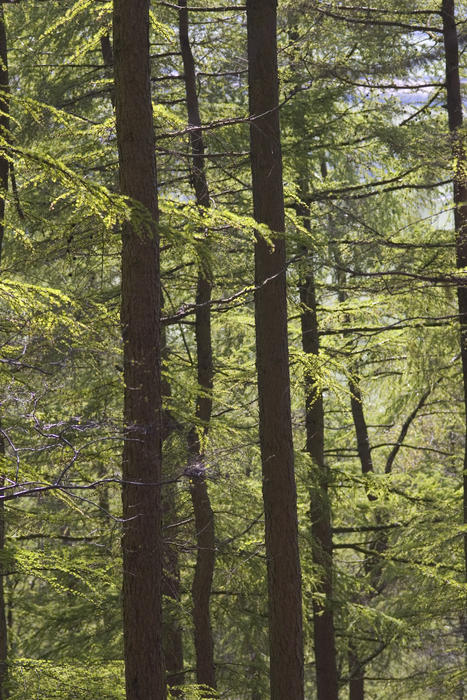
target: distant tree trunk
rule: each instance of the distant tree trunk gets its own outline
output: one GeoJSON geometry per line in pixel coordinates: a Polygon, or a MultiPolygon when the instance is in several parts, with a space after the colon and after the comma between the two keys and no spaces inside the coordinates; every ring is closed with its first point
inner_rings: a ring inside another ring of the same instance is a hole
{"type": "Polygon", "coordinates": [[[353,652],[353,648],[351,647],[348,654],[349,658],[349,700],[364,700],[364,670],[357,656],[353,652]]]}
{"type": "MultiPolygon", "coordinates": [[[[8,139],[9,127],[9,103],[8,96],[9,88],[7,43],[4,13],[4,7],[1,3],[0,9],[0,136],[4,139],[8,139]]],[[[0,564],[0,700],[4,700],[9,696],[8,687],[8,654],[7,619],[5,593],[5,579],[3,571],[3,564],[0,564]]],[[[2,260],[5,225],[5,215],[6,193],[8,189],[9,167],[9,162],[5,154],[0,157],[0,265],[2,260]]],[[[5,509],[4,502],[0,500],[0,553],[4,551],[5,543],[5,509]]],[[[0,434],[0,456],[5,456],[5,442],[2,434],[0,434]]],[[[0,474],[0,487],[4,486],[5,479],[4,474],[0,474]]]]}
{"type": "MultiPolygon", "coordinates": [[[[454,214],[456,257],[458,270],[467,268],[467,160],[465,146],[465,138],[462,133],[463,115],[461,88],[459,73],[459,46],[455,15],[455,0],[442,0],[442,12],[446,75],[447,105],[452,154],[454,165],[453,196],[455,208],[454,214]]],[[[463,472],[463,524],[467,526],[467,282],[457,286],[460,332],[460,344],[463,380],[464,402],[466,416],[465,425],[463,472]]],[[[467,583],[467,531],[463,535],[465,579],[467,583]]],[[[463,633],[464,655],[467,663],[467,626],[463,624],[463,633]]],[[[462,614],[464,618],[466,614],[464,609],[462,614]]],[[[465,606],[467,610],[467,600],[465,606]]]]}
{"type": "MultiPolygon", "coordinates": [[[[165,611],[163,631],[165,665],[167,673],[167,681],[173,695],[181,695],[181,691],[174,688],[183,685],[184,680],[183,669],[184,662],[183,649],[183,638],[182,629],[176,616],[171,609],[165,611]]],[[[162,590],[164,596],[172,600],[174,608],[179,606],[181,597],[180,582],[180,569],[178,552],[176,547],[164,541],[163,574],[162,590]]],[[[170,486],[164,488],[163,501],[163,508],[164,520],[168,523],[176,514],[176,506],[174,494],[170,486]]]]}
{"type": "MultiPolygon", "coordinates": [[[[113,67],[113,51],[111,42],[110,37],[108,33],[101,35],[100,40],[101,48],[101,52],[105,66],[110,72],[113,67]]],[[[115,108],[115,90],[113,86],[110,91],[110,98],[112,106],[115,108]]]]}
{"type": "MultiPolygon", "coordinates": [[[[317,592],[323,596],[323,602],[313,601],[314,642],[317,690],[317,700],[338,700],[338,677],[336,657],[334,619],[332,605],[332,533],[331,510],[328,491],[330,478],[329,470],[324,460],[324,410],[322,392],[316,385],[313,377],[306,373],[305,378],[306,406],[306,449],[311,458],[314,469],[310,479],[310,508],[313,560],[320,568],[322,574],[317,586],[317,592]]],[[[306,262],[307,268],[300,285],[302,347],[305,353],[319,357],[319,339],[313,261],[309,250],[306,262]]],[[[309,224],[309,212],[307,206],[302,206],[298,212],[303,218],[305,227],[309,224]]],[[[301,200],[306,200],[306,192],[301,192],[301,200]]]]}
{"type": "MultiPolygon", "coordinates": [[[[365,416],[359,374],[353,366],[349,381],[349,386],[351,409],[357,444],[357,451],[360,463],[362,476],[375,473],[372,457],[368,426],[365,416]]],[[[363,564],[364,571],[369,575],[372,591],[359,602],[366,605],[381,592],[383,587],[381,554],[388,548],[388,536],[386,531],[382,530],[367,544],[372,553],[366,555],[363,564]]],[[[353,641],[349,645],[348,659],[349,669],[349,700],[364,700],[365,694],[365,665],[359,657],[357,645],[353,641]]],[[[403,424],[397,439],[387,458],[385,466],[385,474],[390,474],[395,459],[403,443],[409,428],[431,393],[430,389],[422,395],[413,411],[409,414],[403,424]]],[[[347,299],[347,295],[344,290],[346,281],[338,251],[333,250],[337,268],[337,291],[339,303],[344,303],[347,299]]],[[[381,512],[375,511],[375,525],[383,525],[383,518],[381,512]]],[[[367,497],[370,502],[375,502],[378,498],[367,487],[366,492],[367,497]]],[[[346,317],[347,323],[350,318],[346,317]]]]}
{"type": "Polygon", "coordinates": [[[149,46],[149,0],[114,0],[114,45],[116,120],[120,170],[120,191],[131,198],[131,219],[123,226],[121,319],[124,357],[124,415],[125,437],[123,449],[123,595],[124,647],[127,700],[166,700],[166,688],[162,639],[161,586],[162,573],[161,480],[161,387],[160,364],[160,288],[157,186],[150,81],[149,46]]]}
{"type": "MultiPolygon", "coordinates": [[[[182,692],[175,687],[183,685],[184,681],[183,668],[184,664],[183,641],[183,632],[177,615],[174,611],[180,604],[181,595],[180,574],[180,567],[177,547],[164,537],[163,546],[163,568],[162,591],[163,595],[172,601],[172,606],[165,606],[163,618],[163,640],[165,664],[167,673],[167,682],[174,697],[182,696],[182,692]]],[[[163,523],[166,526],[175,522],[177,515],[177,508],[176,491],[169,482],[162,491],[162,501],[163,523]]],[[[165,409],[162,416],[162,438],[164,442],[176,428],[178,424],[173,418],[169,410],[165,409]]],[[[168,350],[167,346],[165,326],[163,324],[160,329],[161,335],[161,351],[162,367],[167,363],[168,350]]],[[[162,395],[167,400],[171,395],[171,385],[163,375],[161,379],[162,395]]],[[[164,464],[163,474],[165,478],[170,480],[173,476],[164,464]]],[[[163,298],[161,294],[161,305],[163,308],[163,298]]]]}
{"type": "MultiPolygon", "coordinates": [[[[197,543],[197,554],[195,572],[192,587],[194,635],[196,657],[197,683],[216,689],[216,680],[214,657],[214,648],[210,612],[210,602],[215,562],[215,538],[214,517],[207,485],[203,441],[208,433],[212,410],[213,371],[210,304],[212,289],[211,273],[207,259],[201,246],[197,283],[195,329],[197,352],[197,377],[199,389],[196,404],[197,425],[190,430],[188,438],[190,459],[190,489],[194,512],[197,543]]],[[[192,156],[192,180],[198,206],[207,210],[210,205],[209,189],[206,177],[203,134],[201,128],[201,120],[196,85],[196,70],[189,37],[189,28],[187,0],[179,0],[179,36],[184,70],[186,97],[192,156]]]]}
{"type": "MultiPolygon", "coordinates": [[[[362,474],[367,475],[374,472],[367,422],[364,413],[360,384],[360,378],[353,368],[349,380],[349,386],[351,409],[357,444],[357,450],[362,474]]],[[[358,655],[358,650],[354,642],[350,642],[348,654],[349,680],[349,700],[364,700],[365,694],[365,669],[358,655]]],[[[345,274],[341,269],[342,264],[336,249],[334,253],[337,266],[338,292],[338,301],[343,304],[347,299],[347,295],[344,290],[345,284],[345,274]]],[[[365,571],[371,575],[376,587],[379,577],[376,568],[380,561],[371,555],[366,555],[363,567],[365,571]]],[[[367,489],[367,497],[369,501],[375,501],[375,496],[367,489]]],[[[376,543],[369,543],[371,549],[376,543]]],[[[366,604],[370,601],[366,600],[366,604]]]]}
{"type": "Polygon", "coordinates": [[[301,700],[304,695],[301,582],[291,421],[287,326],[286,277],[286,257],[280,126],[279,122],[276,23],[276,0],[247,0],[247,15],[249,74],[250,142],[254,214],[256,221],[268,225],[273,232],[271,244],[258,234],[255,246],[255,301],[256,355],[258,382],[260,443],[262,464],[268,577],[270,668],[271,700],[301,700]]]}
{"type": "MultiPolygon", "coordinates": [[[[351,404],[351,408],[357,442],[357,449],[361,466],[361,470],[363,475],[369,474],[374,472],[367,423],[364,414],[359,378],[355,376],[349,379],[349,387],[351,404]]],[[[368,494],[369,500],[374,500],[373,494],[368,494]]]]}

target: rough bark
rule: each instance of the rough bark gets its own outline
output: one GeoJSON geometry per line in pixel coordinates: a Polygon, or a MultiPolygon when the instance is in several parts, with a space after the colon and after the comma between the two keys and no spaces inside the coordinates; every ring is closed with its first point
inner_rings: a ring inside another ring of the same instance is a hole
{"type": "Polygon", "coordinates": [[[290,403],[290,389],[287,336],[286,259],[284,232],[284,213],[278,91],[276,21],[276,0],[247,0],[247,15],[249,75],[250,138],[254,215],[257,222],[267,225],[274,233],[270,243],[258,234],[255,246],[255,279],[257,290],[255,296],[256,356],[258,379],[260,444],[262,465],[268,583],[271,700],[299,700],[304,697],[301,585],[290,403]]]}
{"type": "Polygon", "coordinates": [[[124,421],[125,437],[123,451],[123,595],[124,647],[127,700],[166,700],[166,688],[162,639],[161,586],[162,572],[161,481],[161,421],[159,241],[157,230],[157,186],[150,81],[149,46],[149,0],[114,0],[114,50],[116,117],[121,192],[132,199],[132,218],[124,225],[122,235],[122,291],[121,316],[124,356],[124,421]]]}
{"type": "MultiPolygon", "coordinates": [[[[338,700],[338,677],[336,657],[334,621],[332,605],[332,534],[331,511],[328,492],[330,476],[324,457],[324,410],[322,393],[308,371],[305,376],[306,408],[306,450],[312,459],[313,471],[310,477],[310,505],[311,531],[313,543],[313,561],[319,568],[317,591],[323,598],[323,602],[313,601],[313,616],[317,693],[318,700],[338,700]]],[[[319,339],[314,274],[311,258],[308,262],[306,273],[300,285],[302,347],[305,353],[318,357],[319,353],[319,339]]],[[[300,211],[306,224],[308,220],[308,212],[305,208],[300,211]]]]}
{"type": "MultiPolygon", "coordinates": [[[[8,140],[9,126],[9,101],[8,97],[9,91],[7,41],[3,3],[0,7],[0,137],[8,140]]],[[[4,700],[9,696],[8,689],[8,650],[7,619],[5,589],[5,576],[3,570],[3,565],[0,565],[0,700],[4,700]]],[[[0,160],[0,265],[2,260],[5,225],[5,212],[6,194],[8,189],[9,169],[9,160],[3,155],[0,160]]],[[[4,502],[0,500],[0,553],[4,552],[5,542],[5,507],[4,502]]],[[[0,458],[5,455],[5,442],[3,437],[0,433],[0,458]]],[[[0,487],[4,486],[4,475],[0,473],[0,487]]]]}
{"type": "MultiPolygon", "coordinates": [[[[212,290],[211,274],[207,260],[203,261],[203,252],[201,248],[197,282],[195,328],[197,355],[197,379],[199,388],[196,403],[196,415],[197,425],[189,432],[188,441],[190,460],[190,490],[194,512],[197,544],[197,555],[192,590],[194,635],[197,683],[216,689],[214,650],[210,611],[210,602],[216,555],[215,540],[214,514],[211,506],[206,477],[206,468],[203,443],[208,433],[212,410],[213,371],[210,302],[212,290]]],[[[189,18],[186,0],[179,0],[179,35],[184,71],[186,98],[192,156],[192,181],[198,206],[207,209],[210,205],[209,189],[206,176],[204,155],[205,147],[201,128],[201,121],[196,84],[196,70],[189,37],[189,18]]]]}
{"type": "MultiPolygon", "coordinates": [[[[454,216],[456,255],[457,268],[462,269],[467,266],[467,161],[464,138],[462,133],[463,117],[461,86],[459,74],[459,44],[456,24],[454,0],[442,0],[441,12],[443,24],[443,34],[445,54],[447,105],[454,171],[453,184],[454,216]]],[[[460,331],[460,346],[463,381],[464,403],[466,416],[465,425],[463,469],[463,524],[467,525],[467,283],[458,285],[457,291],[460,331]]],[[[465,579],[467,582],[467,531],[463,536],[465,579]]],[[[467,655],[467,630],[464,624],[463,631],[464,655],[467,655]]]]}

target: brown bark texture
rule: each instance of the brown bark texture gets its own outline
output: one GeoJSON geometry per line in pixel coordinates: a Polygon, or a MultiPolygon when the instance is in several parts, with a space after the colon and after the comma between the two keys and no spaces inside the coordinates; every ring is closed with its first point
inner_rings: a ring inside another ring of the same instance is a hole
{"type": "Polygon", "coordinates": [[[255,248],[255,279],[257,290],[255,296],[256,354],[258,381],[260,446],[262,463],[268,586],[269,619],[270,674],[271,700],[299,700],[304,697],[301,580],[298,544],[296,496],[291,421],[287,328],[286,278],[286,255],[284,233],[284,211],[278,94],[276,8],[276,0],[247,0],[247,19],[249,74],[250,142],[254,215],[257,222],[267,225],[275,234],[269,243],[258,233],[255,248]]]}
{"type": "MultiPolygon", "coordinates": [[[[201,247],[197,282],[195,328],[197,355],[197,377],[199,390],[196,401],[196,412],[197,426],[190,430],[188,438],[190,465],[190,489],[195,519],[197,554],[192,590],[194,635],[197,683],[216,689],[216,678],[214,658],[214,645],[210,612],[210,602],[216,555],[214,517],[211,505],[206,477],[206,467],[201,436],[205,438],[208,433],[212,410],[213,371],[210,303],[212,291],[211,275],[208,263],[202,259],[203,251],[201,247]]],[[[196,84],[196,69],[189,36],[189,18],[186,0],[179,0],[179,37],[184,71],[186,98],[192,157],[192,181],[198,206],[207,209],[210,205],[209,189],[206,175],[204,154],[205,148],[201,126],[201,121],[196,84]]]]}
{"type": "MultiPolygon", "coordinates": [[[[456,23],[454,0],[442,0],[441,12],[443,24],[443,34],[445,54],[447,105],[454,173],[453,182],[454,217],[455,233],[456,259],[458,270],[467,267],[467,160],[465,146],[465,138],[462,133],[463,117],[461,86],[459,71],[459,42],[456,23]]],[[[463,524],[467,525],[467,278],[465,284],[458,284],[457,291],[460,331],[460,343],[465,411],[466,415],[464,445],[463,476],[463,524]]],[[[467,533],[463,534],[465,579],[467,582],[467,533]]],[[[467,654],[467,631],[464,625],[463,633],[464,653],[467,654]]]]}
{"type": "Polygon", "coordinates": [[[131,198],[132,218],[124,225],[122,235],[122,286],[121,319],[124,353],[124,421],[125,437],[123,451],[123,595],[124,647],[127,700],[166,700],[166,687],[162,643],[161,585],[162,573],[161,480],[161,420],[159,243],[156,224],[158,216],[154,137],[150,85],[149,42],[149,0],[115,0],[113,16],[116,117],[121,192],[131,198]]]}

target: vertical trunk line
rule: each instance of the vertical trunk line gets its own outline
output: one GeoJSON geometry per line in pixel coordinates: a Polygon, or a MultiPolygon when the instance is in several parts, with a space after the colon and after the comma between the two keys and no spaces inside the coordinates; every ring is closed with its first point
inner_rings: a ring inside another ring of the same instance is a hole
{"type": "MultiPolygon", "coordinates": [[[[205,240],[200,246],[200,257],[197,280],[195,328],[197,355],[197,370],[198,392],[196,400],[196,413],[197,425],[190,430],[188,437],[188,447],[191,465],[190,474],[190,489],[195,519],[197,550],[195,570],[192,586],[194,636],[196,659],[197,683],[216,689],[216,675],[214,659],[214,646],[210,610],[210,603],[216,556],[214,514],[211,506],[206,476],[206,468],[203,443],[209,431],[212,409],[213,370],[210,303],[212,292],[212,280],[210,266],[205,256],[209,254],[209,241],[205,240]]],[[[206,175],[204,154],[205,150],[196,84],[196,69],[190,42],[187,0],[179,0],[179,36],[183,65],[192,158],[192,183],[195,191],[197,206],[207,210],[210,205],[209,189],[206,175]]]]}
{"type": "MultiPolygon", "coordinates": [[[[183,641],[183,632],[176,614],[170,609],[165,611],[163,618],[163,639],[165,663],[167,674],[167,682],[174,697],[182,697],[182,691],[180,687],[184,682],[183,668],[184,664],[183,641]]],[[[163,538],[163,547],[162,595],[171,600],[173,609],[179,608],[181,597],[180,566],[177,546],[163,538]]],[[[162,491],[162,508],[163,524],[167,525],[176,521],[177,515],[176,489],[169,482],[162,491]]],[[[177,427],[177,423],[172,416],[169,410],[165,408],[162,415],[162,437],[163,443],[177,427]]],[[[165,327],[162,323],[160,331],[161,335],[161,349],[162,367],[166,366],[168,361],[168,351],[165,327]]],[[[168,399],[171,395],[171,387],[169,381],[162,375],[161,379],[162,397],[168,399]]],[[[165,469],[164,477],[170,479],[174,476],[165,469]]],[[[163,308],[163,299],[161,294],[161,305],[163,308]]]]}
{"type": "MultiPolygon", "coordinates": [[[[348,381],[350,396],[351,410],[357,444],[357,451],[363,476],[374,473],[374,467],[371,454],[371,449],[367,424],[363,408],[363,403],[360,386],[360,376],[352,369],[352,373],[348,381]]],[[[349,677],[349,700],[364,700],[365,694],[365,667],[360,659],[356,643],[350,642],[348,653],[349,677]]],[[[341,261],[337,249],[334,253],[337,268],[337,293],[339,302],[343,303],[348,299],[345,290],[345,274],[341,269],[341,261]]],[[[371,575],[376,588],[378,582],[379,560],[377,553],[376,556],[366,554],[363,566],[364,570],[371,575]]],[[[376,496],[365,486],[367,498],[371,502],[376,501],[376,496]]],[[[374,543],[369,545],[379,551],[378,547],[379,539],[374,543]]],[[[380,525],[380,520],[377,514],[376,521],[380,525]]],[[[345,319],[348,321],[348,314],[345,319]]]]}
{"type": "MultiPolygon", "coordinates": [[[[324,604],[313,600],[313,615],[317,694],[318,700],[338,700],[338,677],[336,657],[333,605],[332,523],[329,496],[330,473],[324,458],[324,410],[322,393],[308,371],[305,376],[306,416],[306,449],[312,460],[314,470],[310,477],[310,508],[313,562],[320,568],[317,592],[324,596],[324,604]]],[[[319,354],[319,340],[315,285],[312,256],[310,255],[306,273],[300,287],[302,348],[306,354],[318,358],[319,354]]],[[[296,211],[303,219],[305,227],[309,228],[309,210],[304,204],[296,211]]],[[[306,202],[306,195],[302,190],[301,200],[306,202]]]]}
{"type": "MultiPolygon", "coordinates": [[[[109,34],[105,32],[100,38],[101,52],[106,69],[111,73],[113,66],[113,51],[109,34]]],[[[110,97],[111,103],[113,108],[115,108],[115,90],[113,85],[110,91],[110,97]]]]}
{"type": "Polygon", "coordinates": [[[114,0],[113,10],[116,123],[119,158],[120,191],[129,198],[130,214],[122,229],[122,286],[121,317],[124,363],[124,440],[122,465],[123,541],[123,611],[126,700],[166,700],[166,688],[162,636],[161,588],[162,584],[161,449],[160,299],[160,284],[157,185],[150,79],[149,44],[149,0],[114,0]]]}
{"type": "Polygon", "coordinates": [[[248,61],[251,165],[254,214],[256,221],[270,227],[273,237],[268,243],[258,232],[255,245],[255,302],[256,358],[258,378],[259,422],[265,520],[265,536],[268,582],[270,668],[271,700],[301,700],[304,696],[301,582],[291,419],[287,324],[285,225],[282,174],[281,140],[278,107],[279,102],[277,56],[276,0],[247,0],[248,61]]]}
{"type": "Polygon", "coordinates": [[[364,670],[352,644],[350,646],[348,654],[349,666],[349,700],[364,700],[364,670]]]}

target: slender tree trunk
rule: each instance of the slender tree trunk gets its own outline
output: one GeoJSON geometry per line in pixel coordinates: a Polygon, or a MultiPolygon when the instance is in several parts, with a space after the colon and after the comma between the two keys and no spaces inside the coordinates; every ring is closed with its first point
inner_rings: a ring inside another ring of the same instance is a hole
{"type": "MultiPolygon", "coordinates": [[[[351,409],[357,444],[357,451],[363,476],[374,473],[367,423],[365,417],[358,373],[352,368],[352,373],[349,379],[349,386],[351,409]]],[[[348,658],[349,674],[349,700],[364,700],[365,694],[365,670],[359,658],[358,650],[355,644],[351,642],[349,646],[348,658]]],[[[337,273],[338,281],[338,301],[343,304],[347,299],[347,295],[344,290],[345,282],[345,274],[340,271],[341,263],[337,251],[334,252],[338,269],[337,273]]],[[[368,554],[364,561],[364,570],[371,575],[376,585],[379,577],[375,567],[379,567],[379,560],[368,554]]],[[[367,489],[367,497],[370,502],[375,500],[375,496],[367,489]]],[[[361,603],[369,603],[368,599],[364,601],[356,599],[361,603]]],[[[370,547],[375,546],[374,542],[370,543],[370,547]]]]}
{"type": "MultiPolygon", "coordinates": [[[[183,668],[184,663],[183,646],[183,634],[176,612],[169,609],[165,611],[163,627],[164,655],[167,674],[167,682],[171,689],[172,695],[177,697],[183,695],[178,687],[183,685],[184,681],[183,668]]],[[[163,595],[172,601],[173,608],[177,608],[180,604],[181,595],[179,558],[177,548],[168,542],[164,542],[163,571],[162,589],[163,595]]],[[[162,503],[163,509],[164,521],[168,523],[172,521],[176,515],[176,506],[175,495],[169,484],[164,490],[162,503]]]]}
{"type": "MultiPolygon", "coordinates": [[[[454,213],[456,256],[458,270],[467,267],[467,161],[464,138],[462,133],[463,117],[461,86],[459,74],[459,46],[455,15],[455,0],[442,0],[443,33],[445,53],[447,104],[452,153],[454,166],[453,196],[455,208],[454,213]]],[[[465,414],[466,412],[464,447],[463,474],[463,524],[467,526],[467,282],[458,285],[457,290],[460,330],[460,340],[465,414]]],[[[464,532],[463,538],[464,552],[464,579],[467,583],[467,532],[464,532]]],[[[467,630],[465,624],[463,630],[464,657],[467,663],[467,630]]],[[[465,606],[467,610],[467,600],[465,606]]]]}
{"type": "Polygon", "coordinates": [[[123,451],[123,594],[124,646],[127,700],[166,700],[166,688],[162,642],[161,583],[162,576],[161,477],[161,387],[160,364],[160,288],[157,187],[150,81],[149,46],[149,0],[114,0],[114,56],[117,135],[119,154],[121,192],[131,198],[131,218],[123,227],[121,318],[124,354],[124,414],[125,436],[123,451]]]}
{"type": "MultiPolygon", "coordinates": [[[[8,140],[9,126],[9,101],[8,97],[9,89],[7,43],[4,13],[4,7],[1,3],[0,11],[0,137],[8,140]]],[[[8,696],[8,655],[7,618],[5,592],[5,576],[2,563],[0,566],[0,700],[5,700],[8,696]]],[[[5,225],[5,214],[6,194],[8,189],[9,169],[9,162],[5,154],[0,159],[0,265],[2,260],[5,225]]],[[[0,553],[4,552],[5,542],[5,509],[4,502],[0,500],[0,553]]],[[[5,456],[5,442],[2,434],[0,434],[0,457],[5,456]]],[[[0,474],[0,487],[4,486],[5,479],[4,474],[0,474]]]]}
{"type": "Polygon", "coordinates": [[[352,647],[351,647],[348,654],[349,660],[349,700],[364,700],[364,671],[361,664],[352,647]]]}
{"type": "MultiPolygon", "coordinates": [[[[338,700],[338,677],[336,657],[334,621],[332,605],[332,534],[331,511],[328,492],[330,476],[324,457],[324,410],[322,392],[317,386],[313,378],[308,372],[305,376],[306,408],[306,449],[312,460],[314,469],[310,477],[310,502],[311,530],[313,542],[313,562],[318,565],[322,575],[316,590],[323,598],[323,602],[313,601],[313,615],[317,694],[318,700],[338,700]]],[[[312,264],[312,260],[308,259],[306,272],[300,286],[302,347],[305,353],[319,357],[319,341],[314,274],[312,264]]],[[[306,227],[309,215],[305,207],[298,212],[302,215],[306,227]]],[[[306,196],[302,191],[302,201],[306,196]]]]}
{"type": "MultiPolygon", "coordinates": [[[[103,59],[105,67],[109,70],[110,75],[113,68],[113,51],[111,42],[109,34],[106,33],[100,37],[101,52],[103,59]]],[[[115,108],[115,90],[113,85],[110,92],[110,98],[112,106],[115,108]]]]}
{"type": "MultiPolygon", "coordinates": [[[[364,476],[374,472],[367,421],[365,416],[359,374],[353,366],[349,384],[352,417],[354,425],[361,471],[364,476]]],[[[358,602],[367,604],[382,591],[382,577],[381,554],[388,548],[388,540],[387,533],[383,530],[367,545],[374,553],[365,556],[363,567],[365,571],[370,577],[372,592],[358,602]]],[[[349,700],[364,700],[365,694],[365,666],[359,657],[356,643],[350,643],[348,655],[349,673],[349,700]]],[[[431,389],[423,394],[413,411],[406,418],[393,448],[386,459],[385,474],[390,474],[395,459],[402,445],[410,426],[431,393],[431,389]]],[[[341,271],[342,265],[336,249],[334,253],[337,267],[338,293],[338,301],[343,304],[347,299],[347,295],[344,290],[345,284],[345,273],[341,271]]],[[[375,511],[375,525],[383,525],[383,519],[381,512],[375,511]]],[[[378,498],[367,488],[366,493],[368,501],[373,502],[378,498]]]]}
{"type": "MultiPolygon", "coordinates": [[[[168,606],[164,611],[163,622],[163,639],[165,663],[167,674],[167,682],[171,689],[172,694],[176,697],[182,696],[182,691],[176,686],[182,686],[184,682],[183,668],[184,664],[183,641],[183,633],[178,616],[175,611],[180,606],[181,592],[179,557],[177,547],[164,537],[163,546],[163,569],[162,590],[163,596],[172,601],[172,606],[168,606]]],[[[162,502],[163,524],[167,525],[176,521],[177,513],[176,489],[169,482],[162,491],[162,502]]],[[[162,438],[164,442],[176,428],[177,424],[167,408],[162,415],[162,438]]],[[[161,325],[161,351],[162,365],[166,365],[168,352],[165,327],[161,325]]],[[[161,384],[163,397],[167,399],[171,396],[171,387],[168,380],[162,375],[161,384]]],[[[167,469],[164,463],[164,477],[170,480],[174,477],[167,469]]],[[[161,296],[161,306],[163,306],[163,301],[161,296]]]]}
{"type": "MultiPolygon", "coordinates": [[[[351,408],[357,442],[357,448],[363,476],[374,472],[367,425],[364,413],[359,378],[354,376],[349,382],[349,387],[351,399],[351,408]]],[[[364,700],[365,694],[365,670],[359,658],[356,646],[351,644],[348,656],[349,664],[349,700],[364,700]]],[[[376,586],[379,578],[379,559],[367,554],[364,563],[364,568],[372,577],[376,586]]],[[[375,496],[367,490],[368,501],[375,501],[375,496]]],[[[370,543],[370,547],[376,547],[376,543],[370,543]]]]}
{"type": "MultiPolygon", "coordinates": [[[[211,274],[206,256],[201,247],[197,283],[195,329],[197,353],[197,377],[199,390],[196,402],[196,412],[197,426],[193,427],[188,436],[190,458],[190,489],[194,511],[197,543],[197,555],[192,590],[195,651],[198,683],[216,689],[214,650],[210,611],[210,602],[216,555],[214,519],[207,484],[203,442],[208,433],[212,410],[213,371],[210,304],[212,289],[211,274]]],[[[179,0],[179,35],[184,71],[188,120],[190,127],[202,127],[196,85],[196,70],[189,37],[189,25],[187,0],[179,0]]],[[[198,206],[207,209],[210,205],[209,190],[206,175],[204,153],[205,147],[201,128],[191,128],[190,135],[192,158],[192,180],[198,206]]]]}
{"type": "Polygon", "coordinates": [[[256,355],[258,378],[260,444],[262,464],[268,577],[270,668],[271,700],[301,700],[304,696],[301,584],[291,419],[287,326],[286,278],[286,258],[280,126],[279,122],[276,24],[276,0],[247,0],[248,57],[249,61],[249,102],[252,119],[250,127],[251,160],[254,213],[256,221],[267,225],[274,233],[270,244],[258,233],[255,248],[255,281],[257,289],[255,296],[256,355]]]}
{"type": "MultiPolygon", "coordinates": [[[[364,414],[359,377],[353,376],[349,381],[349,387],[351,403],[351,409],[357,442],[357,449],[363,475],[369,474],[374,472],[367,423],[364,414]]],[[[374,500],[375,497],[370,493],[368,496],[369,500],[374,500]]]]}

